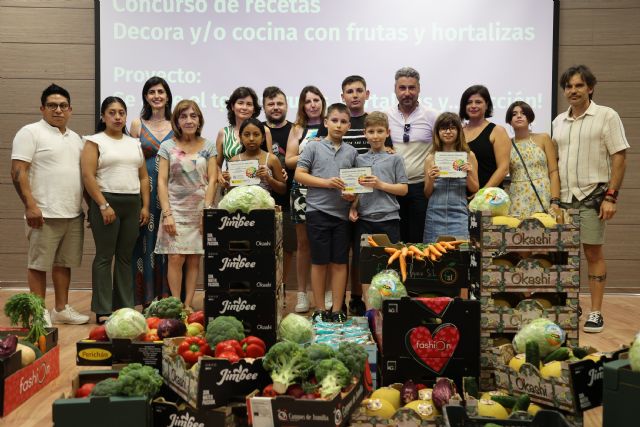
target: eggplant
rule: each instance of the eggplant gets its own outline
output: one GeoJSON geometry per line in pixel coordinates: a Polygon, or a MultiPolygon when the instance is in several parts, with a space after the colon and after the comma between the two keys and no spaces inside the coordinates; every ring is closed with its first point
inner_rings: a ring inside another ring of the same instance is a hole
{"type": "Polygon", "coordinates": [[[455,386],[453,382],[447,378],[439,378],[433,387],[432,396],[432,400],[438,411],[442,411],[443,407],[448,404],[448,403],[451,398],[456,392],[455,386]]]}
{"type": "Polygon", "coordinates": [[[418,391],[416,386],[412,380],[407,380],[404,384],[401,390],[401,399],[403,406],[413,401],[418,399],[418,391]]]}
{"type": "Polygon", "coordinates": [[[15,335],[9,335],[0,341],[0,358],[6,358],[12,355],[16,351],[18,342],[18,337],[15,335]]]}
{"type": "Polygon", "coordinates": [[[175,319],[163,319],[158,323],[157,334],[160,339],[182,336],[185,336],[187,331],[185,323],[183,321],[175,319]]]}

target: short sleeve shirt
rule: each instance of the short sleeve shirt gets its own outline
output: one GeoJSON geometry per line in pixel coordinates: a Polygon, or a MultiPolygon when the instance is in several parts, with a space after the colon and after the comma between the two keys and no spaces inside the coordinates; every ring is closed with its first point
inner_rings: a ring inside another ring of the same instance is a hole
{"type": "Polygon", "coordinates": [[[570,109],[556,117],[552,124],[553,138],[558,146],[558,163],[561,186],[561,202],[569,203],[575,195],[577,200],[581,200],[588,196],[600,183],[607,183],[610,178],[611,165],[610,156],[618,152],[628,149],[630,146],[626,138],[623,125],[618,114],[611,108],[598,105],[592,101],[583,115],[577,118],[571,118],[570,109]]]}
{"type": "Polygon", "coordinates": [[[112,138],[103,132],[97,134],[85,137],[85,141],[90,141],[94,143],[98,146],[99,154],[96,178],[100,190],[104,192],[122,194],[135,194],[140,193],[139,169],[144,163],[144,158],[141,147],[140,141],[127,135],[122,135],[122,139],[116,139],[112,138]]]}
{"type": "MultiPolygon", "coordinates": [[[[349,145],[344,143],[336,150],[330,140],[324,139],[308,145],[300,155],[297,166],[306,169],[312,176],[324,178],[340,177],[340,170],[354,167],[357,155],[357,150],[349,145]]],[[[347,221],[350,203],[343,199],[340,190],[314,187],[308,187],[306,199],[306,211],[320,211],[347,221]]]]}
{"type": "Polygon", "coordinates": [[[82,214],[82,197],[83,189],[80,166],[80,159],[83,143],[79,135],[69,129],[63,133],[57,128],[50,125],[43,119],[38,122],[27,125],[20,129],[14,138],[11,156],[12,160],[19,160],[30,163],[29,174],[29,181],[32,193],[38,207],[42,212],[44,218],[74,218],[82,214]]]}
{"type": "MultiPolygon", "coordinates": [[[[385,151],[379,152],[370,152],[358,156],[356,160],[356,167],[372,167],[372,174],[380,180],[390,184],[407,183],[408,181],[405,170],[404,163],[401,157],[396,154],[390,154],[385,151]]],[[[364,193],[359,195],[358,208],[359,217],[364,220],[373,222],[377,222],[400,219],[399,212],[400,207],[395,195],[386,192],[375,188],[372,193],[364,193]]]]}

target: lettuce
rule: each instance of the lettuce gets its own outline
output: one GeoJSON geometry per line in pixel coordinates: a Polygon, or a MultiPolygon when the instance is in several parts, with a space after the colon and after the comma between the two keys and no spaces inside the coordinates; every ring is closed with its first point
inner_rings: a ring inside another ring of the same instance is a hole
{"type": "Polygon", "coordinates": [[[247,186],[235,187],[228,192],[219,203],[218,207],[229,212],[235,212],[239,210],[245,213],[247,213],[254,209],[275,209],[275,200],[270,196],[269,192],[256,185],[249,185],[247,186]]]}
{"type": "Polygon", "coordinates": [[[511,202],[509,197],[505,191],[500,188],[494,187],[487,187],[479,190],[469,204],[469,210],[474,211],[490,211],[492,216],[504,216],[508,215],[511,202]]]}
{"type": "Polygon", "coordinates": [[[310,343],[312,341],[314,334],[313,326],[310,320],[294,313],[291,313],[282,319],[278,328],[278,336],[280,340],[289,341],[300,344],[310,343]]]}
{"type": "Polygon", "coordinates": [[[114,312],[106,322],[105,327],[107,335],[110,339],[117,338],[125,338],[133,340],[141,335],[146,333],[148,329],[145,317],[139,312],[130,308],[123,308],[114,312]]]}

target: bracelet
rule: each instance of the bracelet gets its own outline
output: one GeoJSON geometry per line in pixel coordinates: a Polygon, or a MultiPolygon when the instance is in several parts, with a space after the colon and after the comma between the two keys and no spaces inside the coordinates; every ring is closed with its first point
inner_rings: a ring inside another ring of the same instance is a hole
{"type": "Polygon", "coordinates": [[[550,200],[550,204],[554,204],[559,205],[560,203],[560,198],[556,197],[551,197],[550,200]]]}
{"type": "Polygon", "coordinates": [[[172,216],[172,212],[168,210],[169,211],[162,211],[162,215],[163,217],[172,216]]]}
{"type": "Polygon", "coordinates": [[[616,199],[611,196],[607,195],[608,196],[605,196],[604,200],[607,202],[615,204],[617,201],[617,199],[616,199]]]}

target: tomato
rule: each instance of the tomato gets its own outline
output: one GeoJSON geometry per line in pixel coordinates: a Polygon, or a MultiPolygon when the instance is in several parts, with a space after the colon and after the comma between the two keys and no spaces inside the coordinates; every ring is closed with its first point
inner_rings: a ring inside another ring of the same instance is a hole
{"type": "Polygon", "coordinates": [[[163,319],[161,319],[157,317],[150,317],[146,319],[147,324],[150,330],[151,329],[157,329],[159,322],[163,319]]]}
{"type": "Polygon", "coordinates": [[[89,396],[92,390],[95,386],[97,384],[93,383],[86,383],[76,390],[75,397],[78,398],[84,398],[89,396]]]}

